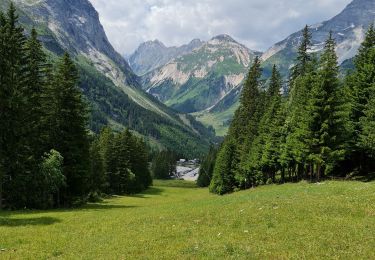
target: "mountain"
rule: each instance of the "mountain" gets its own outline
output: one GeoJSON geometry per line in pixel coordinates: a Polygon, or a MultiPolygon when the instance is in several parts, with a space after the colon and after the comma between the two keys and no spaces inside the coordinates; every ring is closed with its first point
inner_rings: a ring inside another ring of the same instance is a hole
{"type": "Polygon", "coordinates": [[[179,47],[167,47],[161,42],[159,40],[149,41],[141,44],[137,49],[128,59],[130,66],[137,75],[143,75],[157,68],[166,64],[170,61],[179,56],[189,53],[193,50],[203,45],[202,41],[198,39],[193,39],[189,44],[183,45],[179,47]]]}
{"type": "MultiPolygon", "coordinates": [[[[364,39],[364,35],[369,25],[375,22],[375,0],[354,0],[338,15],[327,21],[317,24],[311,26],[312,39],[313,47],[311,51],[319,53],[323,49],[325,40],[331,30],[337,43],[337,47],[336,51],[338,55],[340,64],[344,63],[344,66],[347,66],[346,62],[355,56],[360,45],[364,39]]],[[[291,35],[284,40],[274,45],[262,55],[263,65],[264,69],[269,73],[273,64],[277,64],[280,68],[283,74],[287,76],[288,70],[293,63],[293,61],[296,56],[296,51],[302,37],[302,30],[291,35]]]]}
{"type": "MultiPolygon", "coordinates": [[[[230,121],[239,103],[239,99],[242,87],[242,83],[247,71],[249,61],[256,55],[260,55],[260,53],[248,50],[246,55],[247,48],[236,42],[228,36],[223,35],[213,39],[192,52],[175,59],[163,66],[143,76],[142,80],[147,91],[169,106],[180,111],[191,113],[200,121],[207,125],[213,126],[219,135],[225,135],[230,121]],[[237,55],[241,53],[245,55],[237,55]]],[[[365,33],[369,25],[375,22],[375,0],[354,0],[338,15],[327,21],[310,26],[312,37],[313,47],[311,51],[319,54],[330,31],[332,31],[337,44],[337,52],[342,69],[346,70],[352,68],[352,60],[364,38],[365,33]]],[[[291,35],[284,40],[274,45],[267,51],[261,55],[263,72],[263,77],[266,78],[270,76],[273,64],[278,66],[283,76],[287,78],[296,56],[297,49],[302,38],[302,30],[291,35]]]]}
{"type": "MultiPolygon", "coordinates": [[[[80,72],[80,86],[91,108],[91,130],[98,131],[103,125],[110,125],[118,130],[128,127],[140,135],[144,136],[152,146],[176,150],[187,156],[196,156],[205,152],[209,145],[209,141],[213,139],[213,132],[194,120],[191,116],[175,112],[142,90],[139,80],[123,57],[117,53],[109,42],[102,26],[99,21],[98,14],[88,0],[14,0],[19,11],[20,21],[26,29],[26,34],[35,26],[50,59],[54,60],[65,51],[69,52],[74,59],[80,72]]],[[[2,0],[0,6],[3,10],[8,6],[10,1],[2,0]]]]}
{"type": "Polygon", "coordinates": [[[143,86],[147,92],[157,97],[160,101],[177,110],[184,113],[195,113],[209,110],[214,107],[230,93],[234,89],[239,86],[247,74],[248,68],[255,56],[261,53],[250,50],[227,35],[218,35],[205,43],[200,47],[187,54],[179,56],[163,66],[142,76],[143,86]]]}

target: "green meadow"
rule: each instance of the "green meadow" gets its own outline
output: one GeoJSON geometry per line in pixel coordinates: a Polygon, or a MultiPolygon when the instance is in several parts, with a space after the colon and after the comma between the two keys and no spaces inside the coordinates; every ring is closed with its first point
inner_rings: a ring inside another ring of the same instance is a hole
{"type": "Polygon", "coordinates": [[[0,259],[202,259],[370,259],[375,259],[375,183],[327,181],[319,184],[302,183],[265,186],[224,196],[211,195],[207,189],[198,188],[192,183],[181,181],[155,181],[154,186],[141,194],[133,196],[115,197],[96,204],[89,204],[82,208],[61,210],[0,212],[0,259]]]}

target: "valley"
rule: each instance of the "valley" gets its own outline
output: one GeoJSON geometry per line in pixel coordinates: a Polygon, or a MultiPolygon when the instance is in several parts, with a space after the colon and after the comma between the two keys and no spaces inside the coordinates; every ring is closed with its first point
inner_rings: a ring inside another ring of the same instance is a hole
{"type": "MultiPolygon", "coordinates": [[[[171,47],[170,51],[184,48],[181,52],[174,52],[174,56],[165,51],[167,47],[159,41],[144,43],[130,56],[131,66],[135,70],[139,65],[150,68],[140,73],[144,89],[166,105],[178,111],[193,114],[197,120],[208,126],[213,126],[219,136],[224,136],[227,132],[229,124],[239,103],[240,93],[251,62],[256,55],[262,59],[263,79],[268,78],[271,74],[273,64],[277,65],[285,82],[283,87],[286,87],[290,69],[293,65],[301,39],[302,30],[292,34],[285,39],[277,43],[264,52],[251,50],[227,35],[219,35],[206,42],[198,40],[191,41],[200,44],[194,45],[189,44],[179,47],[171,47]],[[154,59],[141,59],[137,57],[152,57],[159,55],[157,66],[151,66],[154,59]],[[162,46],[162,49],[154,47],[156,45],[162,46]],[[190,50],[185,46],[191,46],[190,50]]],[[[351,3],[340,13],[331,19],[318,24],[310,25],[312,36],[312,44],[311,53],[320,54],[324,46],[324,40],[331,30],[337,43],[336,52],[338,56],[338,61],[342,68],[342,74],[345,75],[347,70],[353,68],[353,58],[364,38],[366,29],[375,19],[375,6],[373,1],[365,0],[356,0],[351,3]]]]}
{"type": "Polygon", "coordinates": [[[154,259],[158,258],[171,259],[224,259],[228,258],[245,259],[287,259],[304,257],[309,258],[331,259],[344,258],[371,259],[375,257],[373,247],[375,242],[373,234],[375,227],[373,196],[375,192],[375,183],[328,181],[317,184],[300,183],[266,186],[221,197],[209,194],[207,189],[196,188],[193,183],[181,181],[155,181],[154,186],[139,195],[131,196],[118,196],[107,199],[101,203],[89,204],[83,208],[46,211],[28,211],[0,212],[0,258],[5,259],[78,259],[123,259],[154,259]]]}

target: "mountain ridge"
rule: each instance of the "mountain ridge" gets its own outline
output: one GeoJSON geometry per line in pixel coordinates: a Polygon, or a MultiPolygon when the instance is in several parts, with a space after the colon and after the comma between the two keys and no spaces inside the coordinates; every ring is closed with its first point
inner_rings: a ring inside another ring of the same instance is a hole
{"type": "Polygon", "coordinates": [[[177,47],[176,46],[168,47],[166,46],[160,41],[156,39],[155,40],[142,43],[134,52],[134,53],[130,55],[128,59],[130,66],[137,75],[143,75],[159,67],[164,65],[173,59],[177,57],[190,52],[196,48],[200,47],[204,42],[199,39],[194,39],[187,44],[177,47]]]}
{"type": "MultiPolygon", "coordinates": [[[[63,0],[59,1],[49,0],[14,0],[20,15],[20,22],[26,27],[26,34],[35,26],[50,59],[56,59],[65,51],[69,52],[73,58],[80,72],[81,77],[80,86],[92,109],[91,124],[93,130],[98,131],[103,126],[108,124],[115,128],[121,129],[128,127],[142,135],[156,147],[161,147],[180,151],[187,156],[195,156],[204,153],[213,137],[213,133],[189,116],[180,114],[167,107],[142,90],[139,80],[123,57],[116,52],[108,40],[103,27],[100,23],[98,14],[90,2],[86,0],[63,0]],[[205,142],[201,140],[204,135],[205,142]]],[[[4,1],[0,6],[4,10],[8,5],[10,1],[4,1]]]]}

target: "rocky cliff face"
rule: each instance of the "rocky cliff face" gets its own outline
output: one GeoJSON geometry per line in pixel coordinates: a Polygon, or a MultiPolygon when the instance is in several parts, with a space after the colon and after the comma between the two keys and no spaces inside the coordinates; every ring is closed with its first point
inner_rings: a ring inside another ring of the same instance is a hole
{"type": "MultiPolygon", "coordinates": [[[[20,16],[20,21],[26,29],[26,34],[33,26],[39,33],[40,39],[47,50],[50,57],[54,59],[65,51],[69,52],[75,61],[80,71],[81,77],[81,87],[93,109],[93,120],[97,121],[97,125],[109,124],[118,129],[129,127],[143,135],[158,147],[166,147],[170,149],[178,149],[179,142],[188,144],[185,148],[189,150],[190,156],[196,156],[208,148],[209,141],[201,142],[202,137],[207,135],[208,139],[212,138],[212,132],[205,128],[192,118],[176,113],[142,90],[139,80],[123,57],[117,53],[109,42],[103,28],[100,23],[98,14],[88,0],[14,0],[20,16]],[[171,131],[176,135],[170,135],[171,131]],[[196,150],[197,155],[193,155],[196,150]]],[[[0,6],[3,10],[7,7],[10,1],[2,0],[0,6]]]]}
{"type": "Polygon", "coordinates": [[[167,47],[161,42],[159,40],[149,41],[141,44],[137,49],[129,58],[129,63],[134,72],[138,75],[143,75],[157,68],[166,64],[173,59],[185,54],[189,53],[195,49],[203,45],[204,42],[198,39],[194,39],[188,44],[178,47],[167,47]]]}
{"type": "MultiPolygon", "coordinates": [[[[340,64],[356,55],[358,49],[364,38],[364,35],[369,25],[375,22],[375,0],[354,0],[338,15],[327,21],[317,24],[311,26],[312,39],[313,45],[312,52],[319,52],[323,49],[325,40],[331,30],[337,43],[336,51],[338,55],[340,64]]],[[[296,55],[296,50],[300,42],[302,34],[302,30],[291,35],[284,40],[276,44],[263,54],[262,58],[264,61],[264,67],[269,70],[273,63],[279,65],[285,76],[296,55]]]]}
{"type": "Polygon", "coordinates": [[[195,49],[190,53],[181,56],[174,59],[165,65],[149,73],[142,77],[145,89],[167,105],[171,106],[179,111],[191,113],[209,109],[218,103],[233,89],[242,83],[245,77],[249,66],[254,58],[259,53],[250,50],[246,47],[240,44],[227,35],[219,35],[195,49]]]}
{"type": "MultiPolygon", "coordinates": [[[[81,54],[92,60],[98,69],[103,72],[114,71],[111,76],[122,78],[128,85],[136,85],[136,77],[125,60],[117,53],[109,42],[102,26],[99,21],[99,17],[97,12],[89,1],[85,0],[15,0],[14,2],[22,9],[26,11],[35,24],[44,25],[50,32],[61,48],[75,54],[81,54]],[[115,67],[111,63],[117,64],[115,67]]],[[[41,39],[47,41],[49,37],[45,37],[41,39]]]]}

